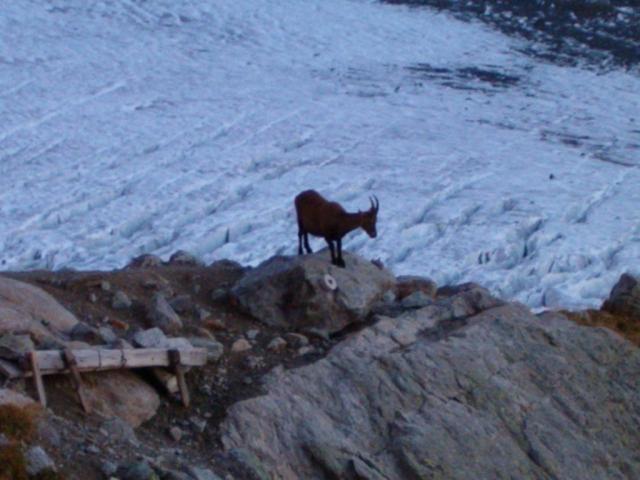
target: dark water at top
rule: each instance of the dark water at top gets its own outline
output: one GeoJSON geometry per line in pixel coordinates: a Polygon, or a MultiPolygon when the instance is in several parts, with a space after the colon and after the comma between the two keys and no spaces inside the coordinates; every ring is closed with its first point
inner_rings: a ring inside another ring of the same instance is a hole
{"type": "Polygon", "coordinates": [[[515,35],[532,41],[522,51],[533,56],[564,65],[585,64],[595,68],[608,70],[617,68],[636,69],[640,64],[640,0],[521,0],[517,1],[497,0],[382,0],[386,3],[426,7],[449,11],[459,18],[466,20],[478,19],[509,35],[515,35]]]}

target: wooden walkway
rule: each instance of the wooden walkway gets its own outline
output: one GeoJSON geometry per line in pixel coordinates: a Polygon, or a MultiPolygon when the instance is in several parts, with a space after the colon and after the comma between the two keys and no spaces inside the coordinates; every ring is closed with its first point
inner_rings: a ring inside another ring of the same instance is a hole
{"type": "Polygon", "coordinates": [[[96,372],[108,370],[160,367],[170,368],[175,373],[182,401],[185,406],[189,406],[190,400],[189,393],[184,375],[187,367],[204,366],[207,361],[207,351],[201,348],[183,349],[163,349],[159,348],[110,350],[106,349],[88,348],[90,349],[74,349],[31,351],[16,362],[12,362],[0,359],[0,373],[9,378],[33,377],[40,405],[46,406],[46,395],[42,376],[60,374],[70,374],[81,404],[86,412],[91,411],[85,398],[82,380],[80,374],[84,372],[96,372]]]}

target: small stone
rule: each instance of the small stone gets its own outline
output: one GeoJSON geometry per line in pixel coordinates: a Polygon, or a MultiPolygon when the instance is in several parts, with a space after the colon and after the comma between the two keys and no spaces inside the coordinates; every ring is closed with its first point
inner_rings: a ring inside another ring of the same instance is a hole
{"type": "Polygon", "coordinates": [[[117,473],[119,477],[123,480],[154,480],[158,479],[158,477],[153,470],[146,461],[142,461],[127,465],[118,469],[117,473]]]}
{"type": "Polygon", "coordinates": [[[433,298],[422,291],[418,290],[410,294],[401,300],[401,306],[406,309],[416,309],[425,307],[433,304],[433,298]]]}
{"type": "Polygon", "coordinates": [[[127,269],[136,268],[147,268],[158,267],[162,265],[162,261],[160,257],[150,254],[144,254],[139,256],[132,259],[126,267],[127,269]]]}
{"type": "Polygon", "coordinates": [[[312,327],[304,330],[305,334],[308,336],[315,337],[321,339],[321,340],[330,341],[331,339],[329,331],[327,329],[321,328],[312,327]]]}
{"type": "Polygon", "coordinates": [[[284,337],[288,344],[293,348],[298,348],[303,347],[309,344],[308,338],[304,335],[296,333],[287,333],[284,337]]]}
{"type": "Polygon", "coordinates": [[[260,331],[256,329],[254,329],[247,331],[246,334],[247,339],[254,342],[260,333],[260,331]]]}
{"type": "Polygon", "coordinates": [[[107,292],[111,291],[111,285],[109,281],[103,280],[102,282],[101,280],[100,286],[101,290],[107,292]]]}
{"type": "Polygon", "coordinates": [[[78,322],[72,329],[70,333],[71,339],[79,341],[86,342],[90,344],[98,344],[102,343],[102,339],[97,329],[86,324],[82,322],[78,322]]]}
{"type": "Polygon", "coordinates": [[[115,292],[115,293],[112,299],[111,305],[113,309],[120,310],[128,309],[132,306],[132,302],[130,299],[123,291],[119,290],[115,292]]]}
{"type": "Polygon", "coordinates": [[[193,292],[196,294],[200,293],[201,289],[201,285],[199,284],[194,284],[192,288],[193,288],[193,292]]]}
{"type": "Polygon", "coordinates": [[[98,454],[100,453],[100,449],[96,446],[92,444],[85,447],[85,452],[92,454],[98,454]]]}
{"type": "Polygon", "coordinates": [[[103,422],[100,428],[100,432],[105,432],[109,438],[118,440],[119,441],[125,441],[135,446],[139,446],[139,440],[138,440],[134,430],[127,422],[117,417],[113,417],[103,422]]]}
{"type": "Polygon", "coordinates": [[[213,317],[209,317],[203,322],[205,327],[212,330],[222,330],[226,329],[226,325],[222,319],[213,317]]]}
{"type": "Polygon", "coordinates": [[[188,252],[180,250],[172,254],[170,258],[168,263],[172,265],[198,266],[204,266],[204,263],[200,260],[194,255],[188,252]]]}
{"type": "Polygon", "coordinates": [[[421,291],[428,297],[435,298],[437,291],[437,284],[429,278],[417,276],[406,275],[397,277],[396,291],[398,300],[401,300],[416,292],[421,291]]]}
{"type": "Polygon", "coordinates": [[[91,303],[97,303],[98,299],[98,297],[94,292],[90,293],[88,298],[91,303]]]}
{"type": "Polygon", "coordinates": [[[250,343],[245,339],[244,338],[240,338],[233,343],[231,348],[232,352],[243,352],[251,349],[252,347],[250,343]]]}
{"type": "Polygon", "coordinates": [[[183,323],[179,316],[172,308],[162,294],[156,293],[153,298],[151,308],[149,312],[149,317],[153,324],[161,329],[166,333],[175,333],[183,328],[183,323]]]}
{"type": "Polygon", "coordinates": [[[208,423],[207,420],[196,417],[191,417],[190,420],[191,425],[200,433],[204,432],[208,423]]]}
{"type": "Polygon", "coordinates": [[[31,476],[34,476],[44,470],[50,469],[55,471],[56,469],[55,465],[51,459],[43,449],[39,446],[32,446],[26,451],[25,456],[27,473],[31,476]]]}
{"type": "Polygon", "coordinates": [[[110,461],[106,460],[101,463],[100,468],[101,471],[105,477],[110,477],[116,474],[117,468],[118,468],[116,464],[110,461]]]}
{"type": "Polygon", "coordinates": [[[169,300],[169,304],[175,312],[182,313],[192,310],[192,302],[191,295],[187,294],[182,294],[184,295],[179,295],[169,300]]]}
{"type": "Polygon", "coordinates": [[[118,339],[118,338],[111,327],[107,326],[102,326],[104,327],[99,327],[98,330],[99,335],[104,343],[111,344],[115,343],[118,339]]]}
{"type": "Polygon", "coordinates": [[[198,306],[198,307],[195,308],[195,315],[198,320],[202,321],[210,317],[211,313],[211,312],[204,308],[198,306]]]}
{"type": "Polygon", "coordinates": [[[188,473],[196,480],[222,480],[218,475],[214,474],[211,470],[190,466],[187,469],[188,473]]]}
{"type": "Polygon", "coordinates": [[[308,354],[315,353],[315,348],[312,346],[304,346],[300,348],[299,348],[297,352],[298,356],[303,356],[308,354]]]}
{"type": "Polygon", "coordinates": [[[228,296],[228,292],[227,289],[222,288],[218,288],[218,289],[213,290],[211,294],[211,300],[218,303],[221,303],[227,300],[228,296]]]}
{"type": "Polygon", "coordinates": [[[171,437],[174,441],[179,442],[183,436],[183,430],[176,426],[174,426],[169,429],[169,433],[171,437]]]}
{"type": "Polygon", "coordinates": [[[268,350],[274,352],[279,352],[283,350],[287,347],[287,342],[281,337],[275,337],[275,338],[271,340],[267,347],[268,350]]]}
{"type": "Polygon", "coordinates": [[[264,362],[262,358],[260,357],[254,356],[250,356],[246,358],[245,362],[248,367],[252,369],[256,369],[260,368],[264,366],[264,362]]]}
{"type": "Polygon", "coordinates": [[[133,343],[137,346],[143,348],[164,348],[167,343],[167,338],[163,331],[156,327],[154,328],[145,330],[137,332],[133,337],[133,343]]]}

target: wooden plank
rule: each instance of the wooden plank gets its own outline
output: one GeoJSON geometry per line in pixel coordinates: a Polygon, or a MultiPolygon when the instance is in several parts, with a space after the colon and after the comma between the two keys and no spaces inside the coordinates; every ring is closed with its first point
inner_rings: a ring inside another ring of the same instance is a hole
{"type": "Polygon", "coordinates": [[[70,371],[73,382],[78,396],[81,404],[85,413],[90,413],[91,409],[84,395],[83,384],[77,366],[77,362],[73,353],[72,349],[65,349],[63,353],[64,360],[70,371]]]}
{"type": "MultiPolygon", "coordinates": [[[[124,368],[169,367],[171,363],[167,349],[131,349],[117,350],[95,349],[80,349],[72,351],[77,363],[77,368],[79,372],[106,370],[124,368]]],[[[36,351],[39,366],[43,375],[62,373],[68,371],[63,355],[59,350],[36,351]]],[[[207,358],[207,353],[205,349],[195,348],[187,350],[180,350],[180,360],[182,366],[201,366],[206,364],[207,358]]]]}
{"type": "Polygon", "coordinates": [[[169,350],[169,358],[172,365],[174,369],[178,382],[178,386],[180,391],[181,397],[182,402],[185,407],[189,407],[190,403],[190,396],[186,382],[185,375],[185,368],[182,364],[182,352],[178,350],[169,350]]]}
{"type": "Polygon", "coordinates": [[[28,356],[33,374],[34,378],[34,381],[39,401],[43,408],[46,408],[46,396],[39,366],[39,362],[36,351],[31,351],[28,356]]]}

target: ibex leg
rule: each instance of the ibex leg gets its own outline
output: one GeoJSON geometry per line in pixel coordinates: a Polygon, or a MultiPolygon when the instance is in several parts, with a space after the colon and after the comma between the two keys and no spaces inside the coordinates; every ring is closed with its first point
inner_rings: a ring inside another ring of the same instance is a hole
{"type": "Polygon", "coordinates": [[[342,240],[340,239],[338,240],[337,241],[337,254],[336,265],[341,267],[345,269],[346,265],[343,259],[342,254],[342,240]]]}
{"type": "Polygon", "coordinates": [[[309,235],[310,234],[306,233],[304,235],[304,245],[307,253],[311,254],[313,252],[309,244],[309,235]]]}

